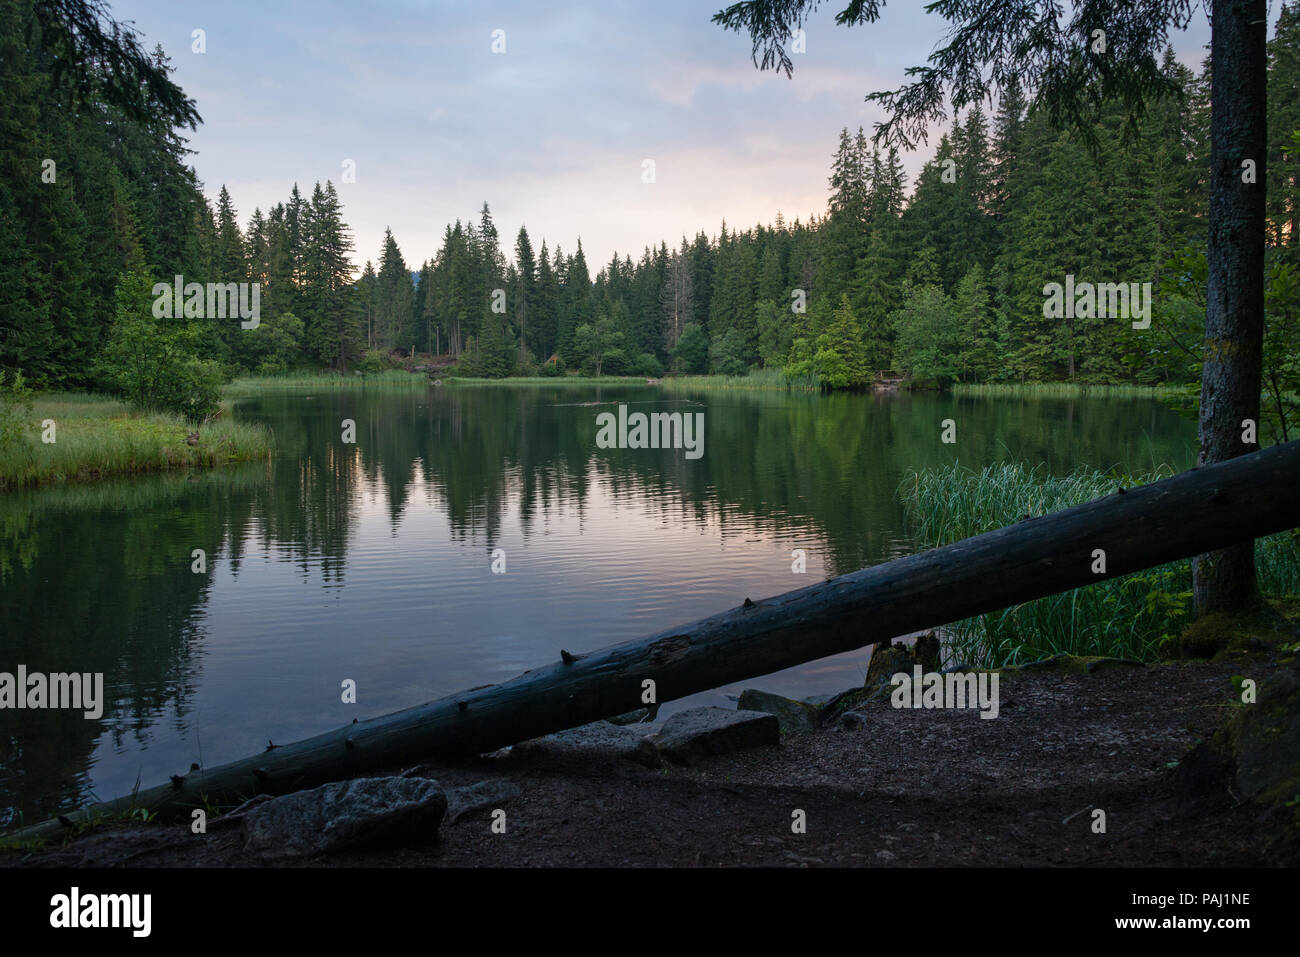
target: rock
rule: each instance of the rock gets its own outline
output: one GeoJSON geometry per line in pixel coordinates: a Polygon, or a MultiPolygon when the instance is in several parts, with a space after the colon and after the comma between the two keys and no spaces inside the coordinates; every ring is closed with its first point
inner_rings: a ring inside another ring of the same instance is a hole
{"type": "Polygon", "coordinates": [[[1300,667],[1292,661],[1259,682],[1254,703],[1241,702],[1241,688],[1234,686],[1229,692],[1232,701],[1227,722],[1183,757],[1174,773],[1181,809],[1186,813],[1203,813],[1204,809],[1216,810],[1222,808],[1225,792],[1241,803],[1250,800],[1264,807],[1266,819],[1270,819],[1267,854],[1288,863],[1300,860],[1300,667]]]}
{"type": "Polygon", "coordinates": [[[1144,667],[1144,662],[1135,659],[1114,657],[1099,657],[1088,660],[1085,665],[1085,669],[1087,673],[1093,673],[1104,667],[1118,665],[1127,666],[1144,667]]]}
{"type": "Polygon", "coordinates": [[[1063,653],[1059,653],[1049,657],[1023,663],[1017,667],[1021,671],[1038,670],[1048,670],[1064,666],[1070,656],[1063,653]]]}
{"type": "Polygon", "coordinates": [[[815,708],[819,709],[835,699],[839,695],[831,694],[820,694],[805,697],[802,702],[815,708]]]}
{"type": "Polygon", "coordinates": [[[381,777],[330,783],[317,788],[282,796],[253,807],[243,817],[244,848],[265,858],[290,858],[312,856],[369,843],[376,843],[400,836],[412,839],[434,835],[447,809],[447,798],[437,781],[417,778],[381,777]]]}
{"type": "Polygon", "coordinates": [[[914,661],[910,651],[901,643],[885,647],[876,646],[869,661],[867,673],[863,687],[872,690],[890,686],[892,675],[899,673],[912,674],[914,661]]]}
{"type": "Polygon", "coordinates": [[[865,727],[867,723],[867,717],[863,712],[851,710],[843,713],[840,717],[840,728],[846,730],[851,730],[865,727]]]}
{"type": "Polygon", "coordinates": [[[656,703],[646,707],[640,708],[605,720],[617,725],[627,725],[650,722],[656,719],[660,704],[656,703]]]}
{"type": "Polygon", "coordinates": [[[516,744],[512,752],[522,754],[549,754],[567,757],[577,756],[591,758],[626,758],[653,768],[661,764],[657,749],[646,737],[660,726],[647,724],[619,725],[604,720],[592,723],[516,744]]]}
{"type": "Polygon", "coordinates": [[[706,707],[680,712],[667,719],[659,733],[651,739],[661,752],[674,761],[685,764],[692,764],[706,756],[717,755],[745,748],[779,743],[780,727],[775,715],[763,712],[706,707]]]}
{"type": "Polygon", "coordinates": [[[1300,825],[1300,803],[1295,803],[1300,795],[1300,672],[1293,667],[1281,669],[1259,683],[1256,703],[1238,705],[1227,731],[1235,750],[1237,783],[1242,795],[1270,803],[1284,804],[1289,800],[1296,809],[1296,822],[1300,825]]]}
{"type": "Polygon", "coordinates": [[[454,789],[447,793],[447,812],[444,824],[451,825],[465,815],[487,809],[494,809],[518,797],[522,792],[519,786],[513,782],[505,779],[493,779],[479,782],[470,786],[454,789]]]}
{"type": "Polygon", "coordinates": [[[740,694],[737,709],[769,713],[776,716],[782,733],[789,734],[807,733],[816,729],[818,721],[818,709],[806,703],[755,689],[746,689],[740,694]]]}
{"type": "Polygon", "coordinates": [[[262,793],[255,796],[244,802],[231,811],[208,823],[209,829],[216,829],[240,822],[252,809],[274,799],[273,795],[262,793]]]}

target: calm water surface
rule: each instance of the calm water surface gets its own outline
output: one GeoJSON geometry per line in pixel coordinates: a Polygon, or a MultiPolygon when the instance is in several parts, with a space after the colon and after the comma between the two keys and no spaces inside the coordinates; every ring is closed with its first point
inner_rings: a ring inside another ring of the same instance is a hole
{"type": "MultiPolygon", "coordinates": [[[[271,427],[278,447],[272,463],[203,475],[137,479],[0,495],[0,670],[104,672],[107,703],[102,719],[86,720],[80,712],[0,711],[0,827],[158,783],[198,761],[207,766],[477,685],[500,681],[558,658],[559,649],[587,652],[911,551],[896,490],[906,471],[953,461],[972,466],[1016,458],[1061,472],[1077,466],[1193,464],[1195,427],[1154,401],[969,399],[929,395],[833,396],[739,393],[670,396],[653,388],[555,386],[268,395],[238,404],[235,413],[271,427]],[[596,414],[623,401],[632,411],[704,412],[704,456],[689,461],[681,451],[596,449],[596,414]],[[959,424],[955,446],[938,441],[945,417],[959,424]],[[358,703],[342,704],[340,684],[356,680],[358,703]],[[340,422],[356,421],[356,445],[342,444],[340,422]],[[806,551],[807,573],[791,573],[793,549],[806,551]],[[195,548],[207,552],[206,574],[190,571],[195,548]],[[504,552],[505,574],[492,574],[493,552],[504,552]]],[[[722,702],[748,685],[797,696],[834,692],[861,681],[868,652],[855,652],[664,706],[722,702]]]]}

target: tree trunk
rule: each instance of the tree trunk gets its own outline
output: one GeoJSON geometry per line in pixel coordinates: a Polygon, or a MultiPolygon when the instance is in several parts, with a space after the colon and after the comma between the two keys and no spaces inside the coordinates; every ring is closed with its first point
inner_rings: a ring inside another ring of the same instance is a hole
{"type": "MultiPolygon", "coordinates": [[[[584,655],[561,654],[561,660],[497,685],[485,686],[343,728],[212,769],[193,770],[173,777],[172,783],[69,815],[70,822],[143,805],[166,818],[186,815],[191,808],[241,801],[258,792],[278,794],[442,756],[472,755],[642,707],[646,680],[654,681],[657,702],[672,700],[913,632],[1183,558],[1204,550],[1300,526],[1300,442],[1293,442],[1016,524],[944,547],[898,559],[765,600],[750,602],[718,615],[584,655]],[[1107,574],[1094,574],[1095,549],[1105,550],[1107,574]]],[[[67,826],[56,819],[18,831],[15,840],[58,837],[67,826]]]]}
{"type": "MultiPolygon", "coordinates": [[[[1266,13],[1264,0],[1214,0],[1212,14],[1211,73],[1211,154],[1206,331],[1199,422],[1200,464],[1214,464],[1253,451],[1258,445],[1242,442],[1246,419],[1258,428],[1261,392],[1264,296],[1265,184],[1266,13]],[[1254,174],[1243,181],[1246,160],[1253,161],[1254,174]]],[[[1253,544],[1247,540],[1233,547],[1197,556],[1194,562],[1194,603],[1196,615],[1244,609],[1258,601],[1253,544]]]]}

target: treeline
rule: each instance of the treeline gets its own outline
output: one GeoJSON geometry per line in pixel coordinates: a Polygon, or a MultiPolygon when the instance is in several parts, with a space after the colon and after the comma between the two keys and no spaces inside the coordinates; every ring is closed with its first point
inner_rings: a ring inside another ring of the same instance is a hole
{"type": "MultiPolygon", "coordinates": [[[[185,140],[169,121],[136,119],[106,104],[71,103],[52,75],[56,62],[33,29],[32,0],[1,0],[12,16],[0,17],[0,369],[15,369],[44,386],[124,385],[100,353],[126,364],[165,329],[141,318],[152,282],[259,283],[261,322],[251,330],[228,318],[189,315],[182,346],[229,374],[323,365],[343,372],[381,367],[396,353],[452,356],[462,374],[498,376],[582,370],[593,374],[742,373],[769,367],[831,387],[862,387],[881,369],[939,381],[1189,382],[1198,375],[1204,311],[1204,261],[1209,131],[1208,68],[1195,77],[1166,53],[1164,68],[1180,75],[1187,96],[1154,105],[1133,129],[1116,114],[1095,129],[1093,144],[1060,133],[1013,88],[990,113],[977,106],[956,119],[910,188],[899,157],[844,129],[831,167],[829,209],[822,216],[686,237],[591,267],[578,240],[570,254],[521,228],[507,254],[485,202],[476,219],[447,226],[437,255],[422,263],[407,263],[392,232],[358,275],[338,193],[330,182],[251,215],[245,227],[224,186],[213,208],[186,162],[185,140]],[[1044,286],[1074,282],[1152,285],[1151,328],[1085,309],[1044,317],[1044,286]]],[[[1270,48],[1268,157],[1271,349],[1282,392],[1300,379],[1294,268],[1300,255],[1300,198],[1291,136],[1300,126],[1300,3],[1284,4],[1270,48]]]]}

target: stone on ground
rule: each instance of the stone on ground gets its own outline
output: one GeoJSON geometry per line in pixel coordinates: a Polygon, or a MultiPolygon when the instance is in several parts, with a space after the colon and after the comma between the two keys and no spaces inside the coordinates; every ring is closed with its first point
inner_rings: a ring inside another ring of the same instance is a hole
{"type": "Polygon", "coordinates": [[[803,701],[794,700],[756,689],[746,689],[741,694],[738,703],[738,709],[768,713],[776,716],[782,733],[788,734],[807,733],[815,730],[818,723],[818,708],[803,701]]]}
{"type": "Polygon", "coordinates": [[[608,758],[626,758],[653,768],[659,766],[660,762],[657,750],[646,738],[658,725],[641,724],[617,725],[603,720],[519,743],[511,750],[518,754],[538,754],[565,757],[608,758]]]}
{"type": "Polygon", "coordinates": [[[453,824],[463,816],[485,810],[492,810],[518,797],[522,792],[518,785],[506,779],[492,779],[448,791],[446,796],[448,806],[445,822],[446,826],[453,824]]]}
{"type": "Polygon", "coordinates": [[[705,757],[727,753],[741,749],[779,743],[780,727],[775,715],[763,712],[706,707],[676,713],[667,719],[658,734],[651,739],[663,754],[679,763],[692,764],[705,757]]]}
{"type": "Polygon", "coordinates": [[[314,789],[282,796],[253,807],[242,817],[245,849],[267,858],[290,858],[311,856],[400,837],[411,841],[434,836],[447,808],[447,798],[436,780],[393,776],[333,782],[314,789]]]}

